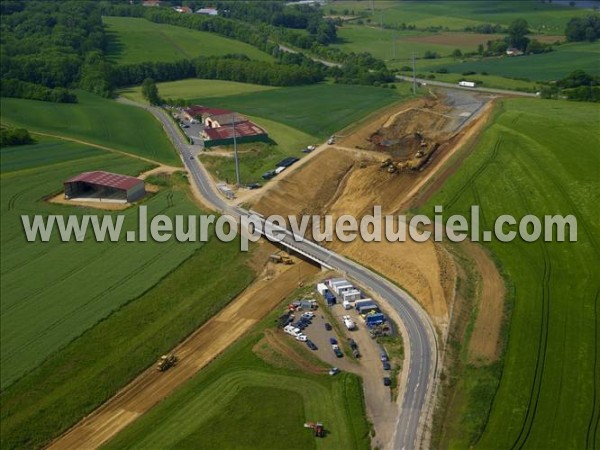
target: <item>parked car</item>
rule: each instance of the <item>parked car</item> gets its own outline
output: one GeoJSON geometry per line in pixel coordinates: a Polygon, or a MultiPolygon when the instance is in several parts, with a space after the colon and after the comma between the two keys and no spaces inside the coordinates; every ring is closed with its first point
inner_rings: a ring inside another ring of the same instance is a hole
{"type": "Polygon", "coordinates": [[[340,373],[340,369],[337,368],[337,367],[333,367],[328,371],[329,375],[333,376],[339,373],[340,373]]]}
{"type": "Polygon", "coordinates": [[[331,345],[337,345],[338,343],[336,339],[332,337],[330,337],[329,341],[331,345]]]}
{"type": "Polygon", "coordinates": [[[274,178],[276,174],[275,170],[270,170],[266,172],[262,175],[262,177],[263,179],[268,180],[274,178]]]}
{"type": "Polygon", "coordinates": [[[296,162],[299,161],[299,158],[295,157],[288,157],[284,159],[277,164],[278,167],[282,167],[286,168],[292,165],[296,162]]]}
{"type": "Polygon", "coordinates": [[[361,358],[361,355],[358,349],[353,349],[352,353],[354,357],[358,359],[359,358],[361,358]]]}
{"type": "Polygon", "coordinates": [[[384,376],[383,381],[384,386],[389,386],[387,387],[391,386],[391,379],[389,377],[385,377],[384,376]]]}
{"type": "Polygon", "coordinates": [[[279,174],[284,171],[287,167],[285,166],[278,166],[275,170],[275,174],[279,174]]]}
{"type": "Polygon", "coordinates": [[[316,315],[312,312],[308,311],[302,314],[302,317],[309,319],[311,319],[316,315]]]}
{"type": "Polygon", "coordinates": [[[383,367],[384,370],[389,371],[391,368],[391,366],[389,362],[386,361],[382,363],[383,367]]]}
{"type": "Polygon", "coordinates": [[[262,185],[259,183],[251,183],[247,185],[247,187],[248,189],[253,190],[261,188],[262,185]]]}
{"type": "Polygon", "coordinates": [[[306,344],[311,350],[316,351],[318,348],[314,342],[310,340],[306,340],[306,344]]]}
{"type": "Polygon", "coordinates": [[[358,346],[354,339],[350,338],[349,337],[348,342],[350,346],[353,350],[358,348],[358,346]]]}
{"type": "Polygon", "coordinates": [[[295,338],[299,341],[306,342],[307,340],[307,336],[303,334],[300,334],[295,338]]]}
{"type": "Polygon", "coordinates": [[[324,324],[326,330],[329,331],[333,330],[332,329],[332,328],[331,324],[327,323],[324,324]]]}
{"type": "Polygon", "coordinates": [[[334,353],[335,353],[336,357],[340,358],[343,357],[343,353],[342,352],[339,348],[339,347],[335,346],[337,347],[333,349],[334,353]]]}
{"type": "Polygon", "coordinates": [[[388,361],[388,357],[386,353],[383,350],[380,354],[380,358],[382,362],[386,362],[388,361]]]}

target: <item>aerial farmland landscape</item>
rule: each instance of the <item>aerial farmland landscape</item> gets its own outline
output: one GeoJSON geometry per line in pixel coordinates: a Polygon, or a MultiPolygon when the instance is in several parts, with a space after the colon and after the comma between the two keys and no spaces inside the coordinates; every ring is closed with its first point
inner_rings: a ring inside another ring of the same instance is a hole
{"type": "Polygon", "coordinates": [[[279,0],[257,1],[151,0],[0,0],[0,221],[0,448],[5,449],[303,449],[364,450],[492,449],[595,450],[600,444],[600,0],[520,0],[279,0]]]}

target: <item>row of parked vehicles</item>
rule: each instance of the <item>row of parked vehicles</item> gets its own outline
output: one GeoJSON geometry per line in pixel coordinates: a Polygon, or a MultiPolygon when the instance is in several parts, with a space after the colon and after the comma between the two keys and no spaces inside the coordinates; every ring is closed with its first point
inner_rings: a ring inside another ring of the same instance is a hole
{"type": "Polygon", "coordinates": [[[276,164],[276,168],[272,170],[265,172],[262,176],[263,179],[267,180],[271,179],[282,172],[289,167],[299,161],[299,158],[295,157],[288,157],[276,164]]]}
{"type": "MultiPolygon", "coordinates": [[[[302,314],[300,318],[296,321],[288,324],[283,328],[284,332],[296,338],[296,340],[303,342],[307,342],[308,346],[308,338],[303,332],[312,322],[314,316],[314,312],[307,311],[302,314]]],[[[316,351],[316,345],[314,349],[316,351]]],[[[309,344],[309,348],[311,347],[309,344]]]]}

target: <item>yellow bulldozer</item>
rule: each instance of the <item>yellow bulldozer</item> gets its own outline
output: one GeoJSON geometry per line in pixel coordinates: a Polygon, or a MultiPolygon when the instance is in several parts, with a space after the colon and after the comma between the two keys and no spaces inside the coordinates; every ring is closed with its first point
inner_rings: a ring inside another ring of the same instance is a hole
{"type": "Polygon", "coordinates": [[[175,366],[178,361],[178,359],[174,354],[171,354],[167,355],[162,355],[158,362],[157,366],[157,370],[161,372],[163,372],[174,366],[175,366]]]}
{"type": "Polygon", "coordinates": [[[273,254],[268,258],[273,262],[278,264],[282,264],[289,265],[294,264],[294,262],[292,258],[285,255],[273,254]]]}

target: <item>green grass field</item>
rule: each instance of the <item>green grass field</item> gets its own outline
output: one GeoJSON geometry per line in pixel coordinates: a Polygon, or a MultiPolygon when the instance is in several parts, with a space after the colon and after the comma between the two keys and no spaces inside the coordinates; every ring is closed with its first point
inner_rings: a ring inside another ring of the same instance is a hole
{"type": "MultiPolygon", "coordinates": [[[[203,102],[210,106],[229,108],[259,118],[263,118],[284,124],[315,137],[322,139],[365,117],[370,113],[385,106],[409,97],[408,87],[395,90],[372,87],[328,84],[320,84],[300,87],[291,87],[239,95],[212,98],[209,102],[203,102]]],[[[202,104],[204,99],[191,97],[191,101],[202,104]]]]}
{"type": "Polygon", "coordinates": [[[527,79],[541,81],[550,81],[559,79],[564,77],[574,70],[580,69],[594,75],[600,75],[600,42],[593,43],[578,43],[566,44],[556,47],[556,51],[550,53],[517,57],[488,58],[481,60],[467,61],[463,63],[441,63],[431,60],[427,63],[428,68],[433,70],[443,66],[451,72],[462,73],[469,71],[474,71],[478,72],[485,71],[492,75],[527,79]]]}
{"type": "MultiPolygon", "coordinates": [[[[493,75],[482,75],[480,74],[464,76],[458,73],[448,73],[444,74],[421,71],[417,74],[427,78],[433,74],[435,81],[438,81],[458,84],[459,81],[464,80],[473,80],[478,82],[478,86],[482,87],[532,92],[537,92],[541,88],[539,83],[509,78],[493,75]]],[[[403,75],[408,76],[412,76],[412,73],[408,72],[402,72],[403,75]]]]}
{"type": "MultiPolygon", "coordinates": [[[[447,27],[451,30],[462,30],[466,27],[479,25],[485,23],[508,25],[517,18],[525,18],[533,31],[545,34],[563,34],[565,25],[570,18],[588,15],[592,11],[547,2],[543,3],[535,1],[504,1],[500,2],[482,1],[404,1],[400,2],[386,1],[375,1],[375,13],[372,19],[373,23],[380,24],[382,16],[384,24],[397,25],[404,23],[415,26],[420,29],[435,26],[447,27]]],[[[339,1],[332,5],[326,5],[326,11],[333,9],[339,12],[345,9],[358,11],[365,10],[371,12],[371,1],[339,1]]]]}
{"type": "Polygon", "coordinates": [[[26,128],[31,131],[35,131],[68,137],[112,148],[151,159],[158,162],[178,166],[182,164],[180,160],[158,121],[154,119],[150,113],[134,106],[121,104],[115,101],[102,98],[84,91],[76,91],[80,102],[76,104],[66,104],[11,98],[1,98],[2,115],[1,119],[3,123],[26,128]]]}
{"type": "Polygon", "coordinates": [[[277,315],[272,314],[257,330],[236,344],[182,388],[127,428],[103,448],[110,449],[145,449],[154,448],[171,449],[220,448],[252,449],[257,448],[280,449],[369,449],[368,427],[364,414],[361,385],[358,377],[345,372],[335,377],[310,374],[294,368],[275,368],[257,356],[252,349],[262,336],[261,330],[267,323],[271,324],[277,315]],[[302,427],[306,421],[322,421],[328,434],[322,439],[314,439],[311,430],[302,427]]]}
{"type": "Polygon", "coordinates": [[[417,57],[422,57],[426,51],[435,52],[442,56],[449,56],[457,48],[464,52],[472,52],[477,50],[478,45],[492,39],[499,39],[503,35],[489,35],[470,33],[436,33],[420,31],[397,31],[369,26],[347,25],[338,30],[339,43],[332,45],[345,51],[362,52],[368,52],[376,57],[390,62],[390,60],[397,60],[404,61],[403,65],[407,65],[411,58],[412,52],[415,52],[417,57]]]}
{"type": "Polygon", "coordinates": [[[481,205],[482,229],[493,229],[493,221],[501,214],[511,214],[519,220],[523,215],[574,214],[578,222],[578,243],[527,243],[519,239],[507,244],[496,241],[485,244],[494,254],[514,289],[514,300],[508,345],[499,391],[494,395],[493,370],[474,369],[459,380],[457,392],[469,406],[457,412],[455,434],[445,437],[445,448],[468,448],[479,433],[475,426],[490,406],[483,399],[493,400],[490,416],[477,448],[486,449],[529,448],[560,448],[595,449],[600,445],[598,430],[600,366],[598,348],[600,311],[597,269],[600,265],[599,226],[596,219],[599,193],[600,161],[597,150],[600,146],[598,105],[553,101],[503,100],[495,119],[480,137],[472,154],[423,211],[429,213],[434,205],[444,205],[444,214],[467,214],[471,204],[481,205]]]}
{"type": "MultiPolygon", "coordinates": [[[[240,176],[242,184],[254,182],[263,182],[261,175],[269,169],[273,169],[278,162],[288,156],[295,156],[300,158],[306,155],[300,151],[308,145],[318,143],[316,138],[286,125],[262,118],[249,117],[268,131],[270,137],[274,142],[273,144],[259,143],[243,144],[239,146],[240,176]]],[[[211,155],[210,151],[200,155],[202,162],[215,177],[220,180],[228,180],[232,183],[235,179],[235,167],[233,158],[211,155]]],[[[233,150],[230,145],[228,148],[233,156],[233,150]]]]}
{"type": "MultiPolygon", "coordinates": [[[[207,320],[238,294],[255,276],[246,264],[249,254],[240,254],[238,242],[222,243],[211,237],[207,244],[167,242],[125,243],[98,243],[89,239],[82,243],[26,243],[20,223],[20,214],[94,214],[96,210],[45,203],[43,197],[61,190],[63,179],[81,171],[101,168],[134,175],[149,167],[144,162],[81,145],[46,138],[33,145],[1,148],[0,161],[3,170],[0,178],[2,214],[1,252],[1,365],[2,401],[0,441],[2,448],[39,448],[102,403],[142,370],[155,362],[157,356],[167,351],[207,320]]],[[[161,191],[145,201],[149,214],[198,214],[198,209],[189,197],[187,181],[180,175],[164,183],[161,191]],[[169,191],[173,194],[170,203],[166,198],[169,191]]],[[[136,229],[137,213],[135,207],[122,212],[126,216],[124,229],[136,229]]]]}
{"type": "MultiPolygon", "coordinates": [[[[157,83],[160,96],[166,99],[184,99],[189,98],[204,99],[208,99],[216,97],[230,96],[277,89],[277,87],[257,85],[228,81],[197,79],[187,79],[178,81],[157,83]]],[[[120,91],[121,95],[139,103],[146,103],[141,93],[141,86],[129,88],[120,91]]]]}
{"type": "MultiPolygon", "coordinates": [[[[83,171],[102,169],[131,175],[135,175],[152,166],[144,162],[77,144],[44,139],[38,145],[2,148],[1,200],[2,206],[2,301],[1,310],[2,328],[1,386],[4,388],[124,303],[136,297],[156,283],[168,272],[187,258],[198,248],[198,244],[180,245],[173,243],[98,243],[92,240],[64,245],[57,238],[51,243],[25,243],[20,216],[38,214],[92,214],[97,210],[50,204],[44,201],[45,196],[62,191],[62,181],[83,171]]],[[[144,202],[153,213],[182,214],[194,212],[195,206],[180,192],[175,193],[173,207],[167,207],[166,192],[161,192],[144,202]]],[[[123,212],[126,217],[125,226],[133,227],[137,220],[137,208],[131,208],[123,212]]]]}
{"type": "Polygon", "coordinates": [[[160,62],[169,62],[201,56],[217,56],[227,54],[244,54],[252,59],[266,61],[274,60],[271,56],[246,43],[219,36],[213,33],[198,31],[166,24],[157,24],[141,18],[123,17],[103,17],[103,21],[107,28],[109,39],[108,57],[111,61],[120,64],[130,64],[149,61],[160,62]]]}

